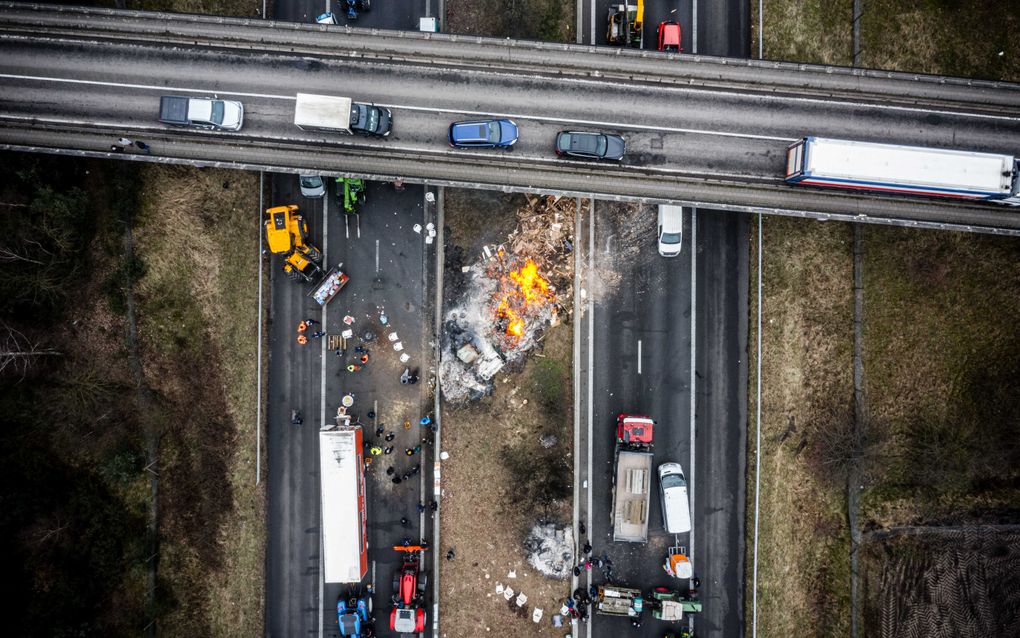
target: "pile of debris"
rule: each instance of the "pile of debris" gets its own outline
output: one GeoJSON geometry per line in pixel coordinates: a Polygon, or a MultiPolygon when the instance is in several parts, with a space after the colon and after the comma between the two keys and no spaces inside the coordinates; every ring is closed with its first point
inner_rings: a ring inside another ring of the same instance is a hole
{"type": "Polygon", "coordinates": [[[491,378],[507,364],[518,362],[541,341],[545,328],[560,324],[562,313],[569,313],[573,281],[573,239],[576,199],[570,198],[550,197],[527,195],[528,203],[516,212],[517,225],[504,244],[483,246],[480,262],[462,268],[467,282],[462,298],[451,303],[443,323],[440,371],[441,386],[445,398],[453,402],[479,398],[491,393],[491,378]]]}
{"type": "Polygon", "coordinates": [[[529,563],[543,574],[560,580],[564,580],[570,577],[575,563],[574,556],[574,546],[572,532],[569,528],[560,529],[551,523],[539,524],[533,527],[524,543],[529,563]]]}

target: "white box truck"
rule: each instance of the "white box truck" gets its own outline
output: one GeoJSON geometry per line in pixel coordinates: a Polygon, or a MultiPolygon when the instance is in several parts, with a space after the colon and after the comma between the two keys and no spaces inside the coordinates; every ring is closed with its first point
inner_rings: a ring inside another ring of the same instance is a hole
{"type": "Polygon", "coordinates": [[[299,93],[296,97],[294,124],[303,130],[347,134],[357,133],[381,137],[389,136],[392,128],[392,115],[389,109],[369,104],[358,103],[347,97],[327,96],[299,93]]]}

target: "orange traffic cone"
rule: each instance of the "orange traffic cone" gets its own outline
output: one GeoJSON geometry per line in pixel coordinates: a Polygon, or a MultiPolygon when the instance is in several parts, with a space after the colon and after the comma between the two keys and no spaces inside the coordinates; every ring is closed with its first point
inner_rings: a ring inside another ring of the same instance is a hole
{"type": "Polygon", "coordinates": [[[307,324],[305,321],[301,321],[298,325],[297,329],[299,333],[304,333],[307,329],[307,324]]]}
{"type": "Polygon", "coordinates": [[[302,334],[299,334],[297,338],[297,342],[301,345],[306,345],[308,340],[307,337],[302,334]]]}

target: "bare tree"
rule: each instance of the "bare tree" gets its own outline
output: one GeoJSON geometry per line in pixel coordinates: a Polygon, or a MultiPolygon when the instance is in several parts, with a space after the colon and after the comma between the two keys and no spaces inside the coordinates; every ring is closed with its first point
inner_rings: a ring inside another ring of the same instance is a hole
{"type": "Polygon", "coordinates": [[[42,265],[43,265],[43,262],[28,257],[22,254],[19,254],[15,249],[4,247],[0,247],[0,262],[15,262],[19,261],[42,265]]]}
{"type": "Polygon", "coordinates": [[[4,373],[11,373],[19,375],[19,381],[24,378],[30,366],[41,357],[54,356],[59,356],[63,354],[58,351],[41,347],[39,343],[33,341],[17,330],[5,323],[0,322],[0,376],[4,373]]]}

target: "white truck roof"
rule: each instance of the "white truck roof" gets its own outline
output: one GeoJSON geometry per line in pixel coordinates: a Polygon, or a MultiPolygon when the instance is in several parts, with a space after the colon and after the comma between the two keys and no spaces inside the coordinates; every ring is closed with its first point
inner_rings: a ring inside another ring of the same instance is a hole
{"type": "Polygon", "coordinates": [[[1011,156],[955,150],[914,147],[822,138],[809,138],[809,148],[805,171],[815,177],[827,177],[879,184],[915,185],[999,194],[1010,191],[1014,160],[1011,156]]]}
{"type": "Polygon", "coordinates": [[[305,129],[325,129],[346,132],[350,133],[350,123],[352,102],[351,98],[298,93],[296,99],[294,122],[296,126],[305,129]]]}
{"type": "Polygon", "coordinates": [[[319,431],[324,581],[328,583],[359,583],[364,573],[363,550],[365,546],[363,535],[363,508],[364,488],[362,471],[361,430],[360,426],[346,426],[335,429],[319,431]]]}

